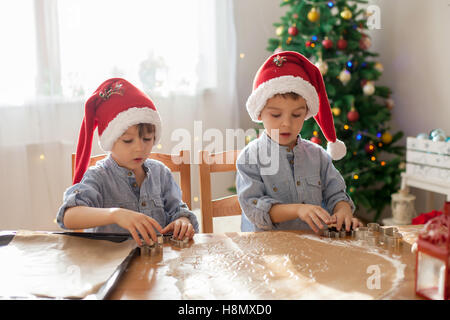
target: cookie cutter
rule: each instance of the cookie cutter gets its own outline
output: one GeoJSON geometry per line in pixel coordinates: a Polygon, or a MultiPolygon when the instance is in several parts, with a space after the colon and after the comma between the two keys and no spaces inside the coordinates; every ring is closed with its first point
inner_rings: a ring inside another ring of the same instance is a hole
{"type": "Polygon", "coordinates": [[[395,249],[399,248],[402,244],[402,240],[403,236],[402,235],[398,230],[398,228],[393,227],[389,227],[384,229],[383,242],[384,245],[389,248],[393,248],[395,249]]]}
{"type": "Polygon", "coordinates": [[[172,237],[170,239],[170,243],[175,246],[179,248],[183,248],[187,246],[189,242],[189,238],[187,237],[182,240],[176,239],[172,237]]]}
{"type": "Polygon", "coordinates": [[[319,235],[324,237],[331,238],[344,238],[349,235],[350,235],[350,231],[348,234],[345,230],[346,229],[342,229],[339,231],[334,227],[330,228],[322,229],[319,231],[319,235]]]}
{"type": "Polygon", "coordinates": [[[366,227],[357,227],[359,228],[355,229],[354,236],[357,240],[365,240],[367,236],[368,230],[368,228],[366,227]]]}

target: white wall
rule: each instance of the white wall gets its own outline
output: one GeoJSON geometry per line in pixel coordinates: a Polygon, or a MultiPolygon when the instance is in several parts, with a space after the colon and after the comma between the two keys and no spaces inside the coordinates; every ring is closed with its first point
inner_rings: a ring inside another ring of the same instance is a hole
{"type": "MultiPolygon", "coordinates": [[[[446,0],[435,0],[431,1],[417,0],[373,0],[369,3],[377,5],[381,8],[381,29],[368,32],[372,38],[371,51],[381,54],[378,59],[384,66],[384,74],[378,82],[391,88],[396,105],[393,110],[392,131],[402,130],[406,136],[415,136],[421,132],[427,132],[440,127],[450,135],[450,100],[449,96],[450,82],[450,2],[446,0]]],[[[240,123],[243,128],[256,127],[250,120],[245,108],[245,102],[250,92],[255,72],[270,53],[266,49],[269,38],[274,36],[275,29],[271,24],[279,21],[287,9],[279,6],[282,1],[266,0],[235,0],[235,17],[237,36],[237,51],[246,55],[243,59],[238,59],[237,74],[238,99],[240,107],[240,123]]],[[[417,196],[416,208],[419,213],[430,209],[425,207],[425,191],[410,189],[417,196]]],[[[434,209],[441,209],[445,198],[437,193],[434,198],[434,209]]],[[[400,143],[406,143],[404,138],[400,143]]]]}

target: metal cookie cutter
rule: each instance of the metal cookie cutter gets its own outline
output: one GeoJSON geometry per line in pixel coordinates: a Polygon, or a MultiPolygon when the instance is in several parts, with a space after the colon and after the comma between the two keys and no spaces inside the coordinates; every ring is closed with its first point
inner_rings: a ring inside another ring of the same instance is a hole
{"type": "Polygon", "coordinates": [[[173,236],[170,239],[170,243],[175,246],[179,248],[183,248],[187,246],[189,242],[189,238],[187,238],[187,237],[182,240],[174,239],[173,236]]]}
{"type": "Polygon", "coordinates": [[[399,231],[398,233],[398,228],[392,227],[387,227],[389,228],[384,228],[384,232],[383,241],[387,248],[398,248],[401,246],[402,242],[402,235],[399,231]]]}
{"type": "Polygon", "coordinates": [[[366,227],[359,227],[355,230],[354,235],[357,240],[365,240],[367,236],[368,230],[368,228],[366,227]]]}
{"type": "Polygon", "coordinates": [[[326,229],[322,229],[319,231],[319,235],[324,237],[333,238],[344,238],[348,235],[346,231],[343,229],[342,228],[339,232],[335,227],[333,227],[326,229]]]}

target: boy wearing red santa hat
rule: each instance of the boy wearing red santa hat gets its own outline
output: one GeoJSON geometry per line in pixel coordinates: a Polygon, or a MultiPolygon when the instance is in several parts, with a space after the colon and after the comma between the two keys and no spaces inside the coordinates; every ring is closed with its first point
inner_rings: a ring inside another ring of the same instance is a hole
{"type": "Polygon", "coordinates": [[[155,230],[162,234],[172,231],[175,238],[193,237],[194,233],[198,231],[198,223],[195,216],[181,199],[181,190],[175,182],[169,169],[159,161],[148,159],[153,146],[161,139],[161,119],[153,103],[147,95],[124,79],[114,78],[102,83],[85,104],[85,113],[78,139],[73,185],[64,192],[64,202],[57,213],[57,222],[62,228],[73,229],[93,228],[97,232],[129,233],[139,245],[143,245],[140,235],[146,243],[151,244],[150,238],[157,242],[155,230]],[[92,167],[88,168],[91,154],[93,136],[95,128],[98,128],[99,142],[102,149],[108,152],[108,156],[92,167]]]}
{"type": "Polygon", "coordinates": [[[262,135],[248,144],[238,157],[236,184],[239,201],[242,209],[241,231],[284,230],[292,229],[296,230],[311,229],[316,233],[326,224],[336,223],[338,231],[343,225],[348,231],[359,226],[359,220],[353,217],[354,205],[346,190],[345,182],[333,165],[331,160],[338,160],[345,156],[346,150],[344,143],[336,138],[332,114],[321,73],[309,60],[299,53],[286,51],[277,53],[268,58],[258,71],[254,79],[253,90],[247,101],[247,111],[254,122],[263,122],[265,130],[262,135]],[[300,134],[304,121],[313,116],[328,141],[327,151],[316,144],[301,138],[300,134]],[[267,171],[267,165],[261,161],[262,155],[270,153],[269,162],[272,170],[267,171]]]}

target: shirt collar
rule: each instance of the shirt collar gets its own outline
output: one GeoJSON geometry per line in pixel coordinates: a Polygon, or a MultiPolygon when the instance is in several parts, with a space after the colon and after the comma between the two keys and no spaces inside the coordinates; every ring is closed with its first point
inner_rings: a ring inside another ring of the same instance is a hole
{"type": "Polygon", "coordinates": [[[280,145],[276,142],[270,138],[271,137],[267,134],[266,130],[264,130],[261,136],[263,140],[267,145],[267,146],[270,150],[271,146],[271,144],[276,144],[279,148],[280,153],[283,154],[293,154],[293,152],[299,148],[299,144],[302,138],[300,133],[297,138],[297,142],[295,146],[291,149],[290,147],[280,145]]]}
{"type": "MultiPolygon", "coordinates": [[[[123,167],[119,166],[116,161],[112,158],[111,153],[109,153],[105,160],[105,167],[110,168],[116,173],[120,176],[127,177],[131,177],[135,175],[133,171],[123,167]]],[[[147,162],[148,161],[144,161],[143,168],[147,176],[149,174],[149,170],[147,162]]]]}

